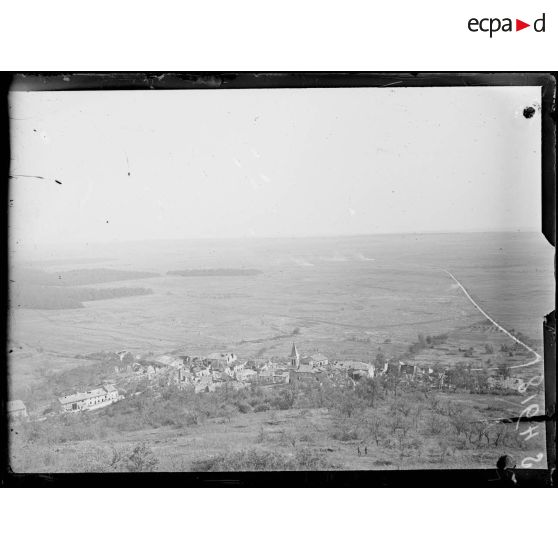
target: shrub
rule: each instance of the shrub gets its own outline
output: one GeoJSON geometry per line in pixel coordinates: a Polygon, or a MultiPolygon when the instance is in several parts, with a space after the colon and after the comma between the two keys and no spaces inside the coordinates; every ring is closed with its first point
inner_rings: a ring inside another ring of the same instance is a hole
{"type": "Polygon", "coordinates": [[[300,440],[301,442],[312,443],[315,441],[314,437],[310,432],[306,432],[300,436],[300,440]]]}
{"type": "Polygon", "coordinates": [[[268,437],[266,432],[263,427],[260,427],[260,429],[256,438],[256,443],[262,443],[267,441],[268,437]]]}
{"type": "Polygon", "coordinates": [[[296,470],[316,470],[329,468],[328,467],[327,461],[324,456],[313,452],[308,448],[302,448],[296,451],[295,458],[296,470]]]}
{"type": "Polygon", "coordinates": [[[447,428],[447,422],[439,415],[431,414],[427,421],[427,432],[432,435],[437,435],[441,434],[445,432],[447,428]]]}
{"type": "Polygon", "coordinates": [[[266,403],[258,403],[254,408],[254,412],[263,412],[268,411],[270,410],[270,406],[266,403]]]}
{"type": "Polygon", "coordinates": [[[294,403],[295,398],[294,391],[282,390],[275,398],[270,401],[271,406],[280,410],[286,410],[291,409],[294,403]]]}
{"type": "Polygon", "coordinates": [[[195,461],[191,470],[201,472],[224,471],[265,471],[310,470],[331,468],[324,457],[311,451],[307,448],[302,448],[292,456],[285,455],[278,452],[257,450],[253,449],[221,454],[195,461]]]}
{"type": "Polygon", "coordinates": [[[253,410],[251,406],[251,405],[246,402],[242,401],[238,401],[234,403],[239,412],[245,414],[250,412],[253,410]]]}
{"type": "Polygon", "coordinates": [[[132,449],[130,453],[126,454],[121,461],[122,468],[130,472],[148,472],[153,471],[158,463],[158,459],[154,455],[151,449],[143,442],[138,444],[132,449]]]}
{"type": "Polygon", "coordinates": [[[335,425],[333,431],[331,435],[334,439],[341,441],[350,441],[360,439],[360,433],[358,428],[359,424],[352,421],[346,420],[339,420],[335,425]]]}
{"type": "Polygon", "coordinates": [[[290,445],[294,448],[296,446],[297,440],[296,436],[293,434],[289,432],[283,430],[281,433],[280,440],[280,444],[283,445],[290,445]]]}

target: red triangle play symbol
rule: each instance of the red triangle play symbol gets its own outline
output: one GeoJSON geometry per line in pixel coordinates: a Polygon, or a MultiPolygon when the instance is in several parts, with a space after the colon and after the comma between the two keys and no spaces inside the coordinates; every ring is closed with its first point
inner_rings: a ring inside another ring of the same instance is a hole
{"type": "Polygon", "coordinates": [[[523,20],[516,19],[516,31],[519,31],[526,28],[530,26],[531,25],[522,21],[523,20]]]}

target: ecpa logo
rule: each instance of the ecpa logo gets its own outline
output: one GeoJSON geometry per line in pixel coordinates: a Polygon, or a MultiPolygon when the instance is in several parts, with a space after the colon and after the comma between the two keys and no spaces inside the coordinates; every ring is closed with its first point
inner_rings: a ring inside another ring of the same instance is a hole
{"type": "Polygon", "coordinates": [[[529,27],[532,27],[535,32],[545,32],[545,13],[543,13],[541,17],[535,20],[532,25],[519,19],[515,19],[515,30],[513,27],[512,18],[481,18],[483,19],[473,18],[469,19],[468,24],[469,31],[474,32],[488,32],[491,39],[495,32],[507,32],[520,31],[529,27]]]}

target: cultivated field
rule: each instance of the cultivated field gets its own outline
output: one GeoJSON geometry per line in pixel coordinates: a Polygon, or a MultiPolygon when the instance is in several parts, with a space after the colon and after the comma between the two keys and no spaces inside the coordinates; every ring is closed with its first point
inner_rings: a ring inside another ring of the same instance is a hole
{"type": "MultiPolygon", "coordinates": [[[[521,333],[533,349],[542,354],[542,318],[553,306],[552,252],[539,234],[484,234],[359,237],[334,239],[175,242],[92,248],[90,262],[69,258],[25,264],[50,272],[98,267],[155,273],[155,276],[101,284],[102,288],[139,287],[153,290],[151,295],[85,302],[83,308],[59,310],[11,309],[9,338],[11,398],[27,399],[30,385],[40,385],[54,375],[88,366],[86,375],[76,374],[76,383],[95,378],[95,366],[77,356],[89,353],[127,349],[136,352],[203,354],[227,348],[244,358],[255,356],[287,356],[294,340],[302,353],[323,352],[331,358],[373,361],[379,350],[388,358],[402,358],[419,336],[448,334],[446,339],[411,356],[414,363],[452,365],[460,362],[477,366],[519,365],[531,359],[529,353],[499,351],[501,345],[513,343],[504,333],[489,324],[440,267],[449,268],[481,306],[506,329],[521,333]],[[258,275],[234,276],[167,276],[171,269],[213,269],[218,268],[253,268],[263,271],[258,275]]],[[[377,449],[365,458],[356,456],[354,444],[322,437],[331,419],[329,409],[276,411],[278,425],[266,425],[267,413],[237,415],[226,425],[208,421],[187,433],[166,428],[128,433],[111,432],[106,439],[118,443],[149,441],[163,470],[191,466],[195,460],[224,448],[249,448],[264,428],[258,448],[282,448],[275,435],[279,430],[301,437],[307,429],[312,429],[312,448],[326,452],[328,465],[363,468],[433,466],[431,459],[416,453],[400,462],[391,455],[392,448],[377,449]]],[[[446,455],[440,466],[488,465],[500,447],[466,448],[457,455],[446,455]]],[[[506,394],[498,404],[498,413],[517,413],[518,401],[506,394]]],[[[86,451],[87,440],[57,446],[59,452],[86,451]]],[[[516,374],[526,378],[543,370],[542,363],[518,370],[516,374]]],[[[479,416],[486,412],[487,396],[476,395],[479,416]]],[[[99,379],[106,373],[99,368],[99,379]]]]}

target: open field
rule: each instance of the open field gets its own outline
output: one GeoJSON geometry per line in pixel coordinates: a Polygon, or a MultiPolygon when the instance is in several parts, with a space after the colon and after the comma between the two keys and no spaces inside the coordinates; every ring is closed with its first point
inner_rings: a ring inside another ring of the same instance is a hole
{"type": "MultiPolygon", "coordinates": [[[[374,360],[380,350],[387,358],[401,358],[425,365],[517,366],[533,358],[526,350],[503,351],[500,346],[514,344],[510,338],[488,322],[440,267],[448,268],[489,315],[507,329],[522,335],[530,347],[542,355],[542,318],[553,306],[552,253],[539,234],[487,234],[360,237],[355,238],[177,242],[91,248],[91,260],[66,258],[32,264],[49,273],[97,267],[101,257],[105,268],[158,274],[99,284],[103,288],[138,287],[152,290],[151,295],[84,302],[84,308],[57,310],[10,309],[9,354],[11,398],[27,399],[32,385],[38,385],[33,397],[41,399],[41,388],[51,377],[65,375],[63,385],[71,386],[74,373],[77,387],[107,378],[107,370],[77,355],[126,349],[136,353],[162,353],[201,354],[228,349],[243,358],[258,356],[287,356],[294,340],[302,354],[321,352],[333,359],[374,360]],[[224,269],[260,269],[262,274],[239,276],[168,276],[171,269],[224,269]],[[408,350],[419,336],[445,335],[443,341],[431,344],[409,357],[408,350]]],[[[492,466],[496,455],[506,448],[500,445],[459,444],[440,459],[440,434],[429,436],[425,426],[416,433],[415,439],[424,441],[423,451],[414,446],[404,451],[396,446],[396,438],[380,447],[364,439],[341,441],[330,436],[336,419],[330,409],[317,407],[235,415],[227,422],[212,418],[195,427],[179,428],[164,426],[131,431],[107,428],[103,437],[54,443],[18,446],[17,460],[21,469],[28,470],[34,455],[46,470],[71,470],[74,456],[87,458],[88,452],[104,452],[107,447],[147,442],[157,459],[158,470],[189,470],[199,461],[225,451],[255,450],[281,453],[288,460],[301,448],[308,448],[324,467],[370,469],[392,468],[492,466]],[[355,447],[367,442],[370,454],[358,457],[355,447]]],[[[473,406],[477,417],[516,416],[520,411],[519,396],[445,393],[439,396],[473,406]]],[[[517,459],[544,448],[542,436],[526,447],[510,446],[517,459]]],[[[523,378],[542,373],[542,362],[513,372],[523,378]]],[[[51,390],[44,390],[45,406],[52,398],[51,390]]]]}
{"type": "MultiPolygon", "coordinates": [[[[154,295],[88,302],[83,309],[55,310],[11,310],[10,345],[14,378],[32,350],[41,350],[52,356],[127,348],[138,351],[166,351],[179,348],[194,353],[229,347],[248,357],[257,354],[284,355],[293,340],[292,331],[301,328],[296,340],[302,351],[316,350],[346,357],[369,359],[381,347],[387,356],[401,354],[420,332],[427,334],[452,333],[456,342],[466,346],[483,340],[466,329],[484,319],[446,275],[434,267],[443,264],[462,280],[476,300],[501,324],[529,336],[540,347],[542,316],[551,309],[553,300],[552,257],[539,234],[490,234],[357,237],[353,239],[275,240],[216,245],[206,242],[163,250],[119,247],[111,252],[111,267],[161,273],[187,263],[192,267],[256,266],[264,271],[261,275],[241,277],[189,277],[161,276],[103,284],[103,287],[140,287],[153,289],[154,295]],[[440,253],[451,255],[441,260],[440,253]]],[[[506,337],[494,331],[493,339],[483,342],[504,343],[506,337]]],[[[60,270],[60,264],[42,265],[47,271],[60,270]]]]}

